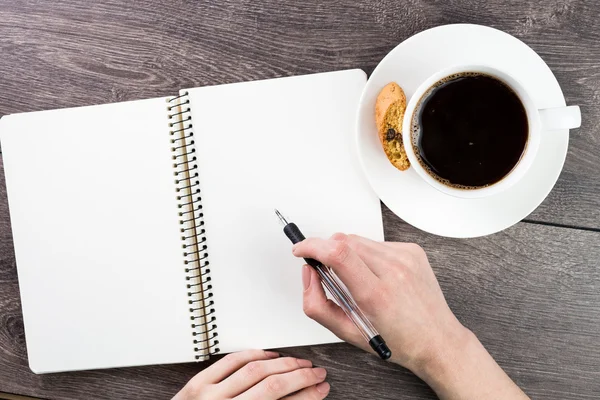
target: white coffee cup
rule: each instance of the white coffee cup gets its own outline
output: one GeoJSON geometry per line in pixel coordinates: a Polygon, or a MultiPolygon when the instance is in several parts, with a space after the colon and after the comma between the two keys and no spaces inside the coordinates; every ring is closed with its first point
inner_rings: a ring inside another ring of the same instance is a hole
{"type": "Polygon", "coordinates": [[[458,65],[440,71],[432,75],[421,84],[411,98],[407,106],[403,121],[403,140],[407,155],[412,167],[420,177],[433,187],[442,192],[456,197],[467,198],[480,198],[496,194],[507,189],[521,179],[533,163],[537,153],[542,135],[551,135],[556,133],[551,130],[578,128],[581,124],[581,115],[579,106],[569,106],[545,109],[537,109],[531,98],[522,85],[515,79],[506,73],[490,66],[480,65],[458,65]],[[443,184],[437,179],[430,175],[418,161],[413,144],[411,126],[414,112],[424,94],[440,80],[455,74],[466,72],[474,72],[489,75],[507,84],[519,97],[525,109],[528,122],[528,137],[526,146],[520,159],[512,170],[501,180],[489,186],[473,189],[461,189],[443,184]]]}

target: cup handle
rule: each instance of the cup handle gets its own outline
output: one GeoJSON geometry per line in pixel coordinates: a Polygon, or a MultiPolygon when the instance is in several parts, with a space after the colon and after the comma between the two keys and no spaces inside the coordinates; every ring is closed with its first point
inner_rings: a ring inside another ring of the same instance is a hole
{"type": "Polygon", "coordinates": [[[579,128],[581,124],[581,114],[579,106],[566,106],[564,107],[548,108],[539,110],[539,113],[542,125],[542,130],[555,130],[579,128]]]}

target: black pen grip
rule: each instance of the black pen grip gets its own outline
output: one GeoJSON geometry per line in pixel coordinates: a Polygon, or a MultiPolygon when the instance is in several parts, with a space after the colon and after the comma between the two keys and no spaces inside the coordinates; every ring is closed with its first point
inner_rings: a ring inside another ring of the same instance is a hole
{"type": "MultiPolygon", "coordinates": [[[[283,230],[285,234],[290,240],[294,244],[298,243],[306,239],[295,223],[288,223],[283,230]]],[[[314,268],[322,264],[318,261],[310,258],[304,258],[305,262],[309,265],[314,268]]]]}

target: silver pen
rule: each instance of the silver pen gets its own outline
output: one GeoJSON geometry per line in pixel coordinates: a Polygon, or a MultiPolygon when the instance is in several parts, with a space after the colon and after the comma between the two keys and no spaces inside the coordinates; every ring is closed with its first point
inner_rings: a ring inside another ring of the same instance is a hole
{"type": "MultiPolygon", "coordinates": [[[[322,282],[329,293],[346,314],[352,321],[373,350],[384,360],[391,358],[391,351],[386,344],[384,340],[367,318],[357,304],[346,287],[337,276],[331,268],[314,259],[305,258],[306,263],[315,269],[319,275],[322,282]]],[[[296,224],[287,221],[285,217],[277,210],[274,211],[284,227],[283,231],[293,244],[303,241],[305,237],[299,229],[296,224]]]]}

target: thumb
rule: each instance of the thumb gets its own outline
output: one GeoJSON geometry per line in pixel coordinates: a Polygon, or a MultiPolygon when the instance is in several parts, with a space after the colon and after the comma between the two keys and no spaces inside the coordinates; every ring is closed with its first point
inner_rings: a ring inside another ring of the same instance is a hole
{"type": "Polygon", "coordinates": [[[366,343],[362,338],[358,330],[344,312],[333,300],[327,299],[323,286],[321,284],[319,275],[311,266],[304,265],[302,271],[302,277],[304,289],[303,296],[303,309],[306,315],[334,333],[337,337],[358,347],[367,349],[366,343]]]}

